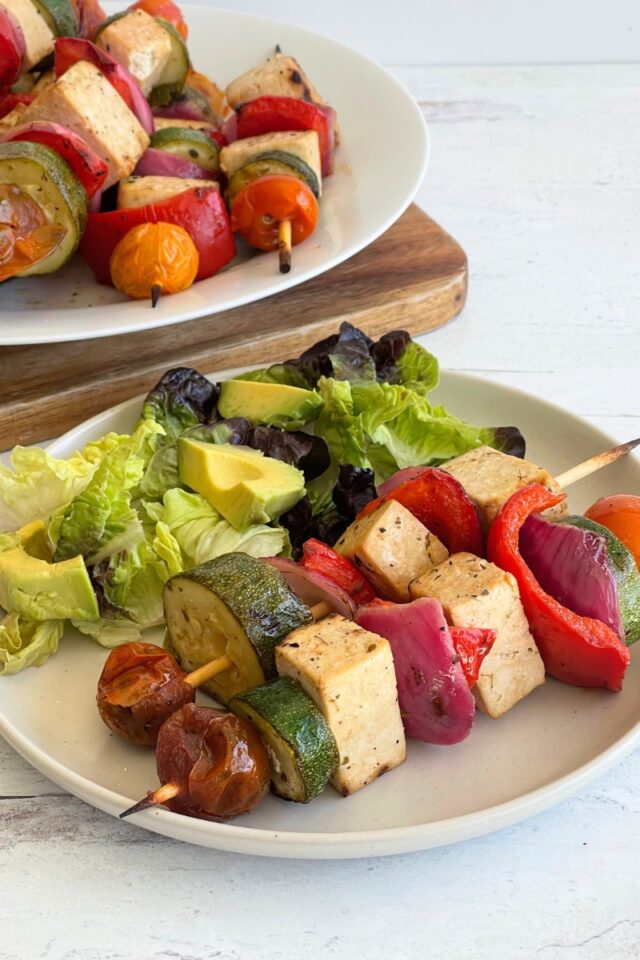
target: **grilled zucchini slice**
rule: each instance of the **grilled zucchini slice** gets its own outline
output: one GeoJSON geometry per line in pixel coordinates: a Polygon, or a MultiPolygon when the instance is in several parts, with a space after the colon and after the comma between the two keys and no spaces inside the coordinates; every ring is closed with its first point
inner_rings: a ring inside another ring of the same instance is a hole
{"type": "Polygon", "coordinates": [[[152,136],[150,142],[150,147],[164,151],[196,164],[206,170],[212,172],[220,171],[220,147],[205,133],[199,130],[181,127],[165,127],[155,132],[152,136]]]}
{"type": "Polygon", "coordinates": [[[335,739],[318,707],[295,680],[287,677],[280,677],[232,699],[229,709],[252,722],[258,731],[268,754],[270,775],[274,792],[279,796],[296,802],[307,803],[322,792],[339,763],[339,755],[335,739]]]}
{"type": "Polygon", "coordinates": [[[172,24],[160,17],[156,17],[157,22],[167,31],[171,40],[172,48],[171,58],[164,69],[157,85],[151,92],[149,96],[149,101],[152,106],[166,106],[183,90],[190,67],[190,61],[188,51],[185,42],[172,24]]]}
{"type": "Polygon", "coordinates": [[[229,553],[173,577],[164,586],[163,599],[168,635],[167,644],[187,673],[226,653],[234,666],[203,684],[203,689],[222,704],[275,676],[274,650],[284,637],[299,626],[313,622],[309,608],[295,595],[282,575],[269,565],[242,553],[229,553]]]}

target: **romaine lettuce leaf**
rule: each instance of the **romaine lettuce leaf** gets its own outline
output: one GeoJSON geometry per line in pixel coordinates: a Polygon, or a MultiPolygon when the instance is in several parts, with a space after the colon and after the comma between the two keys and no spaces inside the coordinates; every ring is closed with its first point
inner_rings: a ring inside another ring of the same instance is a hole
{"type": "Polygon", "coordinates": [[[131,503],[132,497],[139,485],[159,437],[163,435],[163,427],[151,420],[143,420],[131,436],[121,436],[117,444],[100,463],[93,477],[84,490],[70,502],[64,513],[52,526],[49,533],[56,543],[54,561],[63,560],[81,554],[90,565],[98,564],[105,558],[124,550],[131,549],[143,539],[142,523],[131,503]]]}
{"type": "Polygon", "coordinates": [[[9,613],[0,622],[0,675],[15,674],[31,666],[41,666],[57,651],[64,627],[64,621],[57,620],[34,622],[22,619],[17,613],[9,613]]]}
{"type": "Polygon", "coordinates": [[[76,496],[89,484],[100,462],[118,442],[119,438],[114,434],[108,434],[99,441],[91,443],[81,452],[76,453],[67,459],[57,459],[42,449],[16,446],[11,454],[11,469],[0,463],[0,531],[11,531],[35,519],[47,520],[76,496]]]}

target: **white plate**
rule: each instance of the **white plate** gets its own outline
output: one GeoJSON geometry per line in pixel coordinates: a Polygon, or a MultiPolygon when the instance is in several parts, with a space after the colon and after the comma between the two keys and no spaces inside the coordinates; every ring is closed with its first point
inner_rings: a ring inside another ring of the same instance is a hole
{"type": "MultiPolygon", "coordinates": [[[[293,270],[287,275],[279,274],[274,257],[243,250],[233,264],[218,275],[178,295],[162,299],[154,311],[147,302],[130,302],[111,288],[98,285],[80,256],[53,276],[18,280],[0,286],[0,345],[38,343],[88,339],[168,325],[227,310],[288,289],[341,263],[377,238],[401,215],[413,198],[425,174],[428,156],[428,139],[422,114],[408,93],[392,76],[368,59],[334,41],[287,24],[235,11],[210,9],[182,4],[190,28],[189,47],[194,65],[222,85],[271,54],[278,43],[299,60],[327,100],[338,110],[343,141],[336,155],[336,173],[326,180],[318,227],[312,237],[294,250],[293,270]]],[[[117,9],[117,4],[105,4],[109,13],[117,9]]]]}
{"type": "MultiPolygon", "coordinates": [[[[481,835],[524,819],[573,794],[640,744],[640,654],[634,651],[623,691],[618,694],[572,687],[550,680],[498,722],[478,714],[472,735],[460,745],[445,748],[409,741],[408,762],[346,800],[330,789],[306,807],[269,797],[250,815],[227,825],[184,818],[163,809],[145,811],[128,822],[165,835],[218,849],[276,857],[339,858],[374,856],[424,849],[481,835]]],[[[87,639],[69,634],[46,667],[0,680],[0,732],[14,748],[46,776],[97,808],[115,816],[157,783],[152,753],[127,746],[105,730],[95,709],[95,687],[106,652],[87,639]]],[[[457,414],[485,425],[516,423],[528,439],[528,455],[557,473],[612,444],[611,437],[561,409],[515,390],[466,375],[445,373],[437,397],[457,414]]],[[[629,458],[581,483],[571,495],[571,509],[581,510],[606,493],[640,489],[640,460],[629,458]]],[[[50,447],[51,452],[62,457],[109,430],[129,431],[140,409],[139,401],[130,401],[96,417],[65,435],[50,447]]]]}

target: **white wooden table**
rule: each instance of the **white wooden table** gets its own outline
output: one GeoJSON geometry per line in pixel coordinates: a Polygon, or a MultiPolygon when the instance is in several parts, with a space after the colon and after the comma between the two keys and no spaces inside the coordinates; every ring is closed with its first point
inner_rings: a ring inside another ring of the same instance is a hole
{"type": "MultiPolygon", "coordinates": [[[[234,856],[170,841],[107,817],[69,796],[35,772],[0,741],[0,960],[280,960],[392,956],[394,960],[456,958],[522,960],[615,960],[640,956],[640,753],[634,755],[577,798],[512,829],[468,843],[415,855],[351,862],[289,862],[234,856]]],[[[620,440],[640,435],[638,372],[640,365],[640,68],[632,66],[545,67],[404,67],[396,71],[423,105],[432,132],[432,164],[418,201],[462,242],[470,257],[471,282],[468,306],[461,317],[425,340],[446,367],[478,373],[541,395],[594,422],[620,440]]]]}

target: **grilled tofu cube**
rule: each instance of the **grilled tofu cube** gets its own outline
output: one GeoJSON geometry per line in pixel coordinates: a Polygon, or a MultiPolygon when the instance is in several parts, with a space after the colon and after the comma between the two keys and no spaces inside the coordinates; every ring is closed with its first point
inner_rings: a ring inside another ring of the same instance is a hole
{"type": "MultiPolygon", "coordinates": [[[[441,468],[459,481],[477,506],[483,528],[487,530],[501,507],[517,490],[531,483],[539,483],[555,492],[562,492],[548,471],[526,460],[508,455],[487,446],[482,446],[442,464],[441,468]]],[[[552,509],[547,513],[558,515],[566,513],[566,502],[552,509]]]]}
{"type": "Polygon", "coordinates": [[[301,99],[318,104],[324,104],[325,102],[295,59],[289,56],[278,53],[273,57],[238,77],[227,86],[226,91],[227,100],[234,109],[240,104],[262,96],[281,96],[301,99]]]}
{"type": "Polygon", "coordinates": [[[130,12],[112,23],[99,33],[96,43],[101,47],[130,72],[138,82],[146,97],[158,83],[165,68],[171,57],[172,49],[171,39],[168,32],[158,21],[143,10],[139,9],[130,12]]]}
{"type": "Polygon", "coordinates": [[[357,566],[379,595],[390,600],[405,602],[410,599],[409,584],[427,570],[440,563],[448,557],[448,551],[437,537],[433,534],[406,508],[395,500],[388,500],[367,516],[352,523],[335,545],[335,550],[352,561],[357,566]]]}
{"type": "Polygon", "coordinates": [[[8,130],[25,122],[25,118],[28,108],[26,104],[18,103],[10,112],[0,119],[0,133],[8,130]]]}
{"type": "Polygon", "coordinates": [[[332,779],[333,786],[346,797],[402,762],[406,755],[406,742],[398,704],[395,672],[390,646],[387,640],[363,629],[341,616],[332,615],[317,623],[296,629],[276,649],[276,666],[279,674],[296,679],[321,710],[336,740],[340,756],[340,764],[332,779]]]}
{"type": "Polygon", "coordinates": [[[528,627],[515,578],[492,563],[468,553],[457,553],[410,584],[411,598],[434,597],[441,601],[448,623],[460,627],[481,627],[495,629],[497,634],[492,650],[483,661],[474,691],[479,708],[493,718],[499,718],[535,688],[544,682],[544,665],[528,627]]]}
{"type": "Polygon", "coordinates": [[[235,141],[221,150],[220,159],[221,168],[229,178],[240,168],[251,159],[265,152],[282,151],[292,154],[306,163],[315,173],[320,187],[322,183],[319,143],[316,131],[296,131],[294,132],[279,132],[250,137],[235,141]]]}
{"type": "Polygon", "coordinates": [[[30,0],[2,0],[2,6],[14,17],[21,29],[24,36],[25,46],[25,53],[22,66],[25,71],[30,70],[53,52],[55,43],[55,36],[37,6],[30,0]]]}
{"type": "Polygon", "coordinates": [[[143,177],[130,177],[120,182],[118,188],[117,209],[129,209],[142,207],[152,203],[160,203],[189,189],[193,188],[219,190],[219,183],[198,179],[158,176],[145,176],[143,177]]]}
{"type": "Polygon", "coordinates": [[[65,125],[80,136],[110,166],[105,188],[130,175],[149,142],[149,138],[137,119],[111,85],[94,65],[86,61],[79,61],[70,68],[38,97],[30,106],[25,115],[25,122],[36,120],[49,120],[65,125]]]}

